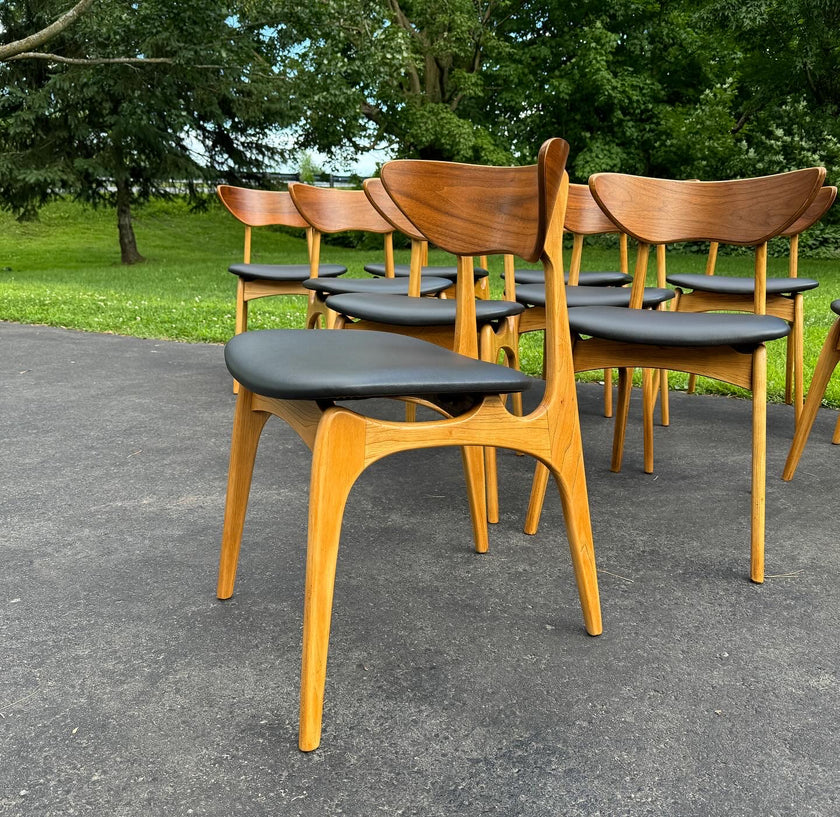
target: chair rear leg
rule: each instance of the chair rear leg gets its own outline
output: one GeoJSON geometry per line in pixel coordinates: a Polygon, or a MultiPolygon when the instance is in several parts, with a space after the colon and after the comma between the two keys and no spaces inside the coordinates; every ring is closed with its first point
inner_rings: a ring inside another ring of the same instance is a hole
{"type": "Polygon", "coordinates": [[[577,455],[572,457],[567,450],[563,463],[564,473],[559,465],[552,466],[552,472],[560,492],[564,513],[568,541],[586,630],[591,635],[598,635],[603,631],[588,497],[584,473],[582,452],[579,443],[577,455]]]}
{"type": "MultiPolygon", "coordinates": [[[[802,412],[797,422],[795,432],[781,479],[787,481],[792,479],[803,451],[833,371],[840,362],[840,319],[834,323],[825,341],[818,360],[802,412]]],[[[838,418],[832,442],[836,444],[840,442],[840,418],[838,418]]]]}
{"type": "Polygon", "coordinates": [[[548,483],[549,474],[549,470],[543,463],[538,461],[535,469],[524,528],[524,532],[531,535],[536,534],[538,528],[548,483]]]}
{"type": "Polygon", "coordinates": [[[489,546],[487,526],[488,522],[486,477],[485,470],[485,449],[477,446],[463,446],[461,450],[469,503],[475,548],[476,552],[481,553],[487,552],[489,546]]]}
{"type": "Polygon", "coordinates": [[[615,422],[612,455],[610,470],[614,472],[620,472],[622,464],[627,419],[631,394],[633,369],[623,368],[619,370],[619,381],[617,407],[615,422]]]}
{"type": "Polygon", "coordinates": [[[653,432],[654,420],[654,411],[659,380],[658,372],[650,369],[643,369],[642,375],[643,381],[642,393],[643,397],[643,428],[644,472],[650,474],[654,472],[654,436],[653,432]]]}
{"type": "Polygon", "coordinates": [[[364,467],[365,449],[365,423],[363,418],[338,409],[326,412],[319,428],[313,450],[310,490],[301,678],[299,746],[302,751],[313,751],[320,742],[330,625],[340,532],[347,496],[364,467]]]}
{"type": "Polygon", "coordinates": [[[255,458],[261,432],[269,416],[267,412],[256,412],[252,410],[253,394],[241,387],[236,401],[232,436],[225,511],[217,587],[217,598],[226,599],[232,596],[255,458]]]}
{"type": "Polygon", "coordinates": [[[604,382],[604,418],[610,418],[613,416],[613,371],[610,367],[603,370],[604,382]]]}
{"type": "Polygon", "coordinates": [[[767,410],[766,347],[760,346],[753,352],[753,371],[752,380],[753,402],[752,437],[752,475],[751,508],[751,580],[757,583],[764,582],[765,552],[765,511],[766,469],[766,416],[767,410]]]}

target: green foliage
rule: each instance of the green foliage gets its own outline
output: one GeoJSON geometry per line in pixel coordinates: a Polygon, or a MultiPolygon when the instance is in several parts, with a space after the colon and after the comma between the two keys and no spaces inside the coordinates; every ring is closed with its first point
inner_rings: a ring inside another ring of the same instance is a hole
{"type": "MultiPolygon", "coordinates": [[[[205,342],[224,342],[233,334],[235,279],[225,269],[242,258],[243,228],[215,201],[203,212],[194,214],[184,198],[154,199],[136,209],[137,230],[150,258],[144,266],[121,269],[111,239],[113,228],[108,214],[68,200],[47,204],[38,223],[18,223],[8,214],[0,214],[0,319],[146,337],[205,342]]],[[[810,379],[819,349],[835,316],[827,305],[840,295],[840,267],[834,262],[802,258],[799,274],[820,280],[820,287],[806,294],[805,324],[806,382],[810,379]]],[[[305,319],[305,298],[260,298],[249,305],[249,325],[253,328],[300,327],[305,319]]],[[[254,262],[297,263],[306,258],[306,240],[279,230],[255,230],[252,249],[254,262]]],[[[330,245],[323,247],[323,260],[347,265],[351,276],[364,276],[363,264],[382,259],[381,240],[367,251],[330,245]]],[[[769,344],[771,399],[782,400],[784,347],[784,341],[769,344]]],[[[523,370],[538,375],[542,364],[542,338],[537,332],[522,339],[523,370]]],[[[583,260],[583,269],[608,269],[618,261],[616,247],[592,247],[588,241],[583,260]]],[[[672,272],[702,272],[705,259],[696,254],[668,251],[668,269],[672,272]]],[[[752,265],[749,256],[723,255],[717,260],[720,273],[750,275],[752,265]]],[[[501,297],[501,258],[490,257],[491,285],[494,297],[501,297]]],[[[703,390],[729,394],[745,394],[734,387],[706,379],[703,390]]],[[[827,400],[840,407],[840,379],[834,377],[827,400]]],[[[786,274],[786,258],[771,258],[771,274],[786,274]]],[[[433,249],[431,263],[449,263],[451,258],[433,249]]],[[[686,377],[672,374],[674,387],[684,388],[686,377]]],[[[407,263],[408,252],[398,251],[396,262],[407,263]]],[[[597,380],[599,372],[583,376],[597,380]]]]}
{"type": "MultiPolygon", "coordinates": [[[[128,206],[164,192],[169,179],[194,180],[221,172],[239,173],[259,166],[274,153],[268,138],[284,114],[277,93],[281,87],[272,71],[273,53],[257,29],[234,23],[236,6],[217,0],[184,3],[165,0],[102,0],[49,45],[55,52],[69,58],[94,60],[93,64],[73,65],[30,59],[0,63],[0,206],[22,214],[67,191],[92,205],[128,206]],[[136,62],[96,63],[100,58],[125,58],[136,62]]],[[[62,3],[12,0],[0,6],[0,25],[11,40],[28,34],[56,14],[62,3]]]]}

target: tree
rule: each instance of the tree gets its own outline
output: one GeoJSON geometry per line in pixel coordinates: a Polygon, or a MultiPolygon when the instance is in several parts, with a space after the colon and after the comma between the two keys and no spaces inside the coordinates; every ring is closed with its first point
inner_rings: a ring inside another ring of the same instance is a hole
{"type": "Polygon", "coordinates": [[[386,144],[398,156],[498,163],[512,159],[503,140],[497,140],[481,115],[485,97],[483,70],[494,45],[495,31],[509,0],[325,0],[315,3],[300,3],[295,0],[265,0],[263,7],[279,56],[279,72],[290,78],[294,99],[305,113],[293,129],[297,147],[343,158],[386,144]]]}
{"type": "Polygon", "coordinates": [[[0,44],[0,61],[16,58],[32,49],[39,48],[67,28],[90,7],[94,0],[80,0],[72,8],[60,16],[55,22],[32,34],[21,39],[5,44],[0,44]]]}
{"type": "MultiPolygon", "coordinates": [[[[274,55],[258,28],[232,17],[233,5],[217,0],[173,4],[167,0],[102,0],[52,41],[55,51],[71,63],[33,59],[7,61],[0,66],[0,85],[6,90],[0,101],[0,204],[20,214],[31,214],[47,200],[66,191],[95,205],[116,207],[122,262],[140,261],[131,220],[131,206],[165,190],[168,179],[196,179],[225,172],[246,172],[274,156],[271,137],[278,122],[284,123],[285,110],[280,104],[282,83],[273,73],[274,55]]],[[[27,31],[40,30],[53,5],[48,3],[17,0],[0,7],[0,22],[11,39],[23,39],[27,31]]]]}

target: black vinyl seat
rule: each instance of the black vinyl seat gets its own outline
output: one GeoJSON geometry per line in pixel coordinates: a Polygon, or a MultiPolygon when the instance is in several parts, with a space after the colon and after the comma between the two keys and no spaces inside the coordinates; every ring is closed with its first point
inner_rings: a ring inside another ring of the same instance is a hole
{"type": "MultiPolygon", "coordinates": [[[[455,326],[457,308],[456,301],[425,298],[406,298],[396,295],[380,295],[369,297],[363,294],[345,294],[332,296],[327,299],[327,306],[338,313],[356,319],[403,326],[455,326]]],[[[522,304],[505,301],[476,299],[475,310],[478,327],[521,314],[525,308],[522,304]]]]}
{"type": "MultiPolygon", "coordinates": [[[[446,278],[453,282],[457,279],[457,266],[453,265],[445,266],[421,266],[421,276],[427,275],[446,278]]],[[[364,270],[370,274],[381,277],[386,276],[386,269],[385,264],[379,263],[369,263],[364,266],[364,270]]],[[[408,277],[410,273],[410,265],[406,264],[394,264],[394,277],[408,277]]],[[[487,270],[481,267],[474,267],[474,276],[475,280],[487,278],[489,274],[487,270]]]]}
{"type": "MultiPolygon", "coordinates": [[[[623,287],[593,286],[570,286],[565,288],[567,308],[575,308],[593,306],[630,307],[631,290],[623,287]]],[[[516,294],[517,302],[529,306],[545,306],[545,286],[540,284],[526,284],[517,287],[516,294]]],[[[676,293],[669,288],[646,287],[643,296],[643,308],[653,308],[674,298],[676,293]]]]}
{"type": "Polygon", "coordinates": [[[677,347],[718,346],[729,346],[741,349],[752,349],[766,342],[783,338],[790,332],[790,326],[782,319],[770,316],[724,313],[684,313],[665,311],[644,311],[636,309],[616,309],[612,307],[583,306],[569,311],[569,324],[572,331],[579,334],[627,343],[655,346],[664,345],[677,347]]]}
{"type": "MultiPolygon", "coordinates": [[[[343,278],[325,279],[319,276],[303,282],[304,288],[326,295],[336,295],[349,293],[405,296],[409,295],[409,278],[375,278],[371,279],[343,278]]],[[[432,277],[421,278],[419,295],[426,296],[435,295],[451,287],[452,282],[446,278],[432,277]]]]}
{"type": "MultiPolygon", "coordinates": [[[[754,277],[740,277],[691,273],[669,275],[666,279],[669,284],[682,288],[691,290],[729,295],[753,296],[755,291],[755,282],[754,277]]],[[[796,277],[797,278],[786,277],[782,278],[766,278],[766,291],[768,295],[782,295],[808,291],[818,287],[819,283],[816,279],[796,277]]]]}
{"type": "MultiPolygon", "coordinates": [[[[306,282],[311,276],[312,272],[310,264],[290,264],[278,265],[264,264],[239,263],[231,265],[227,270],[247,282],[261,280],[279,282],[306,282]]],[[[319,277],[332,278],[342,275],[347,272],[346,266],[335,264],[319,264],[317,269],[319,277]]]]}
{"type": "MultiPolygon", "coordinates": [[[[587,271],[578,273],[578,284],[583,286],[604,287],[620,287],[632,282],[632,276],[618,271],[587,271]]],[[[514,269],[514,278],[517,285],[543,284],[545,280],[544,271],[532,269],[514,269]]],[[[570,276],[568,272],[564,276],[564,283],[569,284],[570,276]]],[[[505,276],[503,272],[502,276],[503,280],[505,276]]]]}
{"type": "Polygon", "coordinates": [[[534,379],[516,370],[470,358],[412,337],[372,331],[321,330],[317,331],[282,329],[243,333],[231,339],[225,347],[225,362],[232,375],[251,392],[272,398],[302,400],[340,400],[400,396],[423,396],[453,394],[480,395],[521,391],[531,387],[534,379]]]}

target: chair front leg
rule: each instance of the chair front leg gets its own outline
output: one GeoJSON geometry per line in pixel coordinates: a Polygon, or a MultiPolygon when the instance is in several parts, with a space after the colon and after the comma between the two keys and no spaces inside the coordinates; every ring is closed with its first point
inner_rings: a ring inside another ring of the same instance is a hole
{"type": "Polygon", "coordinates": [[[313,751],[320,742],[327,657],[338,549],[342,520],[348,494],[365,465],[365,423],[362,417],[340,409],[329,409],[325,413],[318,430],[314,446],[311,470],[301,680],[299,746],[302,751],[313,751]]]}

